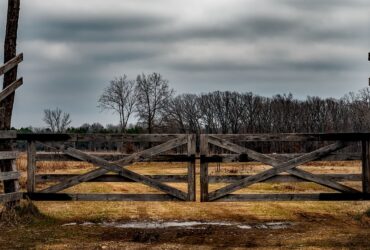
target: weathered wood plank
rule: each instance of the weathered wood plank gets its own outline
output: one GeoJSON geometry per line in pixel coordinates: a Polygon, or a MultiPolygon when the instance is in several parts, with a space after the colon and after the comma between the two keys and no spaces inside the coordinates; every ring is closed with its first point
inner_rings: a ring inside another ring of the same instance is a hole
{"type": "MultiPolygon", "coordinates": [[[[34,177],[36,177],[36,183],[55,182],[60,182],[70,178],[80,176],[76,174],[38,174],[34,177]]],[[[187,183],[188,181],[188,176],[186,175],[143,175],[145,176],[152,179],[162,182],[175,183],[187,183]]],[[[97,177],[97,178],[86,181],[87,182],[135,182],[135,181],[119,175],[107,174],[108,175],[104,175],[97,177]]]]}
{"type": "Polygon", "coordinates": [[[18,152],[14,151],[0,151],[0,160],[13,160],[17,158],[18,154],[18,152]]]}
{"type": "Polygon", "coordinates": [[[17,56],[10,60],[6,63],[4,65],[0,66],[0,76],[6,73],[12,69],[16,66],[21,62],[23,61],[23,53],[22,53],[18,55],[17,56]]]}
{"type": "Polygon", "coordinates": [[[157,154],[162,153],[172,148],[185,144],[187,140],[185,136],[168,141],[162,144],[129,156],[123,160],[111,163],[99,158],[91,156],[80,151],[71,148],[64,151],[64,153],[76,158],[98,165],[100,168],[73,178],[68,179],[63,182],[43,190],[40,192],[47,193],[53,193],[92,179],[112,171],[116,172],[125,177],[140,182],[181,199],[186,200],[186,194],[181,191],[164,184],[123,168],[121,167],[129,165],[136,161],[140,161],[157,154]]]}
{"type": "Polygon", "coordinates": [[[241,201],[342,201],[363,200],[370,200],[370,194],[356,193],[351,194],[347,193],[317,193],[313,194],[229,194],[217,200],[218,202],[241,201]]]}
{"type": "Polygon", "coordinates": [[[6,203],[14,201],[18,201],[23,198],[21,197],[23,196],[22,193],[17,192],[13,192],[13,193],[0,194],[0,203],[6,203]]]}
{"type": "MultiPolygon", "coordinates": [[[[203,158],[204,161],[209,162],[219,162],[223,163],[238,162],[255,162],[255,159],[250,158],[245,154],[221,154],[217,155],[211,155],[203,158]]],[[[182,154],[167,154],[165,155],[157,155],[142,162],[184,162],[191,161],[194,157],[182,154]]],[[[81,161],[60,152],[37,152],[36,161],[81,161]]],[[[315,159],[314,161],[348,161],[361,160],[362,158],[361,153],[332,153],[329,155],[323,157],[319,159],[315,159]]],[[[130,155],[113,152],[88,152],[84,152],[97,157],[99,157],[109,161],[117,161],[130,155]]],[[[267,154],[268,156],[276,158],[280,160],[286,160],[295,158],[304,154],[267,154]]],[[[195,156],[195,159],[200,159],[200,157],[195,156]]]]}
{"type": "Polygon", "coordinates": [[[14,180],[18,180],[20,176],[20,173],[16,171],[12,171],[8,172],[0,172],[0,181],[14,180]]]}
{"type": "Polygon", "coordinates": [[[168,141],[177,138],[184,136],[180,134],[63,134],[41,133],[17,133],[17,140],[38,141],[46,142],[47,141],[56,141],[75,142],[87,142],[91,141],[100,142],[108,141],[113,142],[157,142],[159,143],[168,141]]]}
{"type": "MultiPolygon", "coordinates": [[[[221,139],[213,136],[209,138],[209,142],[220,147],[223,147],[229,150],[239,153],[247,153],[249,157],[261,162],[268,164],[275,168],[277,168],[280,164],[284,164],[284,161],[278,160],[270,156],[263,154],[257,152],[240,146],[236,144],[221,139]]],[[[333,189],[337,191],[354,193],[359,191],[344,185],[327,179],[321,178],[318,176],[308,172],[301,169],[297,169],[295,168],[290,168],[284,171],[296,176],[319,184],[333,189]]],[[[320,154],[310,160],[311,161],[314,159],[321,158],[327,154],[347,146],[347,143],[343,143],[342,147],[332,151],[328,151],[325,153],[320,153],[320,149],[330,148],[330,145],[314,151],[313,152],[318,152],[320,154]]],[[[297,159],[303,159],[307,156],[311,154],[311,152],[285,162],[293,162],[297,159]]],[[[341,144],[341,141],[336,144],[341,144]]],[[[302,163],[297,165],[304,164],[302,163]]]]}
{"type": "MultiPolygon", "coordinates": [[[[216,154],[205,157],[202,159],[207,162],[219,163],[242,162],[256,162],[256,160],[249,158],[247,154],[216,154]]],[[[350,161],[359,160],[363,159],[361,153],[332,153],[330,154],[321,158],[317,159],[313,160],[315,161],[350,161]]],[[[266,154],[267,156],[272,157],[279,160],[287,160],[295,158],[303,155],[305,153],[301,153],[299,154],[266,154]]]]}
{"type": "MultiPolygon", "coordinates": [[[[182,154],[168,154],[164,155],[156,155],[150,158],[142,161],[145,162],[185,162],[193,160],[196,156],[190,156],[182,154]]],[[[37,152],[36,159],[38,161],[81,161],[80,159],[76,159],[63,153],[55,152],[37,152]]],[[[84,151],[90,155],[104,159],[110,161],[117,161],[130,156],[130,154],[126,154],[102,152],[98,153],[94,152],[90,152],[84,151]]]]}
{"type": "MultiPolygon", "coordinates": [[[[351,181],[361,181],[362,179],[362,175],[360,174],[319,174],[318,177],[322,178],[326,178],[332,181],[340,182],[351,181]]],[[[219,176],[209,176],[209,183],[232,183],[243,179],[251,176],[253,175],[221,175],[219,176]]],[[[309,181],[292,175],[277,175],[275,176],[270,178],[260,183],[282,183],[303,182],[307,182],[309,181]]]]}
{"type": "Polygon", "coordinates": [[[27,144],[27,192],[35,192],[35,188],[36,184],[35,182],[36,162],[36,145],[35,141],[29,141],[27,144]]]}
{"type": "Polygon", "coordinates": [[[209,136],[215,136],[225,140],[235,141],[242,142],[255,141],[253,142],[260,141],[274,141],[287,142],[294,141],[298,142],[303,141],[301,142],[308,141],[338,141],[336,140],[344,141],[360,141],[366,139],[370,139],[370,133],[283,133],[279,134],[209,134],[209,136]]]}
{"type": "Polygon", "coordinates": [[[69,193],[71,194],[63,193],[25,193],[23,198],[28,198],[35,201],[176,201],[180,200],[170,195],[164,194],[87,194],[69,193]]]}
{"type": "MultiPolygon", "coordinates": [[[[4,185],[4,193],[15,193],[19,192],[20,189],[19,182],[18,178],[11,178],[11,179],[3,181],[4,185]]],[[[15,160],[11,160],[10,163],[10,168],[6,169],[3,168],[2,170],[4,174],[14,172],[18,172],[17,169],[16,162],[15,160]]]]}
{"type": "Polygon", "coordinates": [[[14,139],[18,136],[17,135],[16,131],[10,130],[0,130],[0,139],[14,139]]]}
{"type": "Polygon", "coordinates": [[[20,78],[12,83],[0,92],[0,102],[2,101],[10,95],[19,87],[23,84],[23,78],[20,78]]]}
{"type": "MultiPolygon", "coordinates": [[[[67,141],[71,142],[78,141],[100,141],[133,142],[162,142],[179,137],[182,134],[107,134],[37,134],[19,133],[16,139],[20,140],[54,141],[67,141]]],[[[241,142],[254,141],[307,141],[334,141],[338,140],[345,141],[360,141],[366,139],[370,139],[370,133],[339,133],[307,134],[301,133],[303,134],[223,134],[214,134],[209,136],[216,136],[222,139],[241,142]]]]}
{"type": "Polygon", "coordinates": [[[363,141],[362,142],[362,189],[364,193],[370,193],[370,142],[369,140],[365,140],[363,141]]]}
{"type": "MultiPolygon", "coordinates": [[[[244,179],[228,185],[213,192],[209,194],[209,200],[214,200],[245,187],[249,186],[253,184],[270,178],[280,173],[285,171],[290,170],[300,165],[327,154],[338,150],[345,147],[347,145],[342,142],[338,142],[324,147],[306,154],[302,156],[288,161],[281,164],[278,163],[274,168],[267,170],[253,176],[248,177],[244,179]]],[[[356,192],[356,190],[352,191],[353,189],[349,188],[345,186],[348,190],[348,192],[356,192]]],[[[308,179],[306,176],[303,178],[308,179]]],[[[339,185],[338,183],[335,184],[339,185]]]]}
{"type": "Polygon", "coordinates": [[[209,147],[208,142],[208,136],[203,134],[201,135],[200,136],[200,159],[201,157],[200,166],[200,197],[202,202],[208,201],[208,193],[209,193],[208,189],[209,185],[208,176],[208,163],[202,160],[202,158],[207,157],[209,152],[208,151],[209,147]]]}
{"type": "Polygon", "coordinates": [[[196,199],[196,167],[195,163],[196,147],[196,139],[195,135],[188,135],[187,140],[188,138],[187,146],[188,156],[193,158],[194,159],[189,162],[188,163],[188,201],[195,201],[196,199]]]}

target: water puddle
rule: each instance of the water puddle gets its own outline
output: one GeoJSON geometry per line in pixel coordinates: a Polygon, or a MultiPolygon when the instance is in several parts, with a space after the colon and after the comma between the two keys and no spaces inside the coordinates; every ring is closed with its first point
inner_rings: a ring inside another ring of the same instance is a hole
{"type": "Polygon", "coordinates": [[[86,222],[78,224],[79,223],[68,223],[61,226],[94,226],[109,227],[118,228],[141,229],[164,229],[168,228],[189,229],[205,229],[210,226],[228,227],[232,227],[242,229],[270,229],[274,230],[281,229],[286,229],[292,227],[295,223],[284,221],[278,222],[253,223],[249,224],[233,222],[211,222],[189,221],[142,221],[140,222],[108,222],[96,223],[86,222]]]}

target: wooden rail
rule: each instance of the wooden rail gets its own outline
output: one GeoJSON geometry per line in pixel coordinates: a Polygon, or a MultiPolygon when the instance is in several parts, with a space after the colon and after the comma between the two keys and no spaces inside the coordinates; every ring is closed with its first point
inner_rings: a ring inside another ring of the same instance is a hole
{"type": "Polygon", "coordinates": [[[8,72],[18,65],[20,63],[23,61],[23,53],[22,53],[10,60],[6,63],[4,65],[0,66],[0,76],[8,72]]]}
{"type": "Polygon", "coordinates": [[[191,201],[195,201],[195,154],[196,144],[195,135],[114,135],[103,134],[93,135],[44,134],[17,134],[17,140],[27,140],[27,192],[25,195],[31,199],[38,200],[119,200],[161,201],[166,200],[191,201]],[[68,194],[59,192],[84,182],[137,182],[161,191],[165,194],[68,194]],[[80,141],[98,140],[103,141],[109,141],[113,140],[121,142],[138,142],[161,143],[144,150],[130,154],[112,153],[114,154],[84,152],[72,147],[61,144],[63,142],[68,144],[77,140],[80,141]],[[37,161],[62,161],[82,161],[91,163],[99,168],[83,174],[36,174],[36,165],[37,161]],[[141,175],[126,168],[131,165],[137,162],[148,162],[153,160],[160,162],[183,162],[187,163],[187,175],[141,175]],[[43,146],[46,146],[58,151],[57,153],[43,152],[37,152],[37,144],[41,141],[43,146]],[[176,183],[183,183],[187,184],[187,193],[166,184],[171,182],[176,183]],[[187,154],[168,154],[167,152],[179,147],[183,148],[187,154]],[[36,189],[38,183],[54,183],[58,183],[41,190],[36,189]],[[107,174],[112,171],[116,174],[107,174]]]}
{"type": "MultiPolygon", "coordinates": [[[[0,92],[0,102],[6,99],[9,95],[13,94],[14,91],[23,84],[23,78],[19,78],[21,79],[16,80],[8,85],[8,86],[1,91],[0,92]]],[[[7,73],[11,70],[18,66],[19,63],[23,61],[23,54],[21,54],[17,56],[10,60],[6,63],[4,65],[0,66],[0,76],[7,73]]]]}
{"type": "Polygon", "coordinates": [[[201,201],[246,201],[271,200],[370,200],[370,133],[333,133],[331,134],[282,134],[274,135],[270,134],[242,135],[201,135],[200,150],[201,170],[200,168],[201,192],[201,201]],[[324,193],[304,194],[300,193],[288,194],[284,193],[270,194],[234,194],[234,192],[248,187],[254,183],[273,182],[277,183],[290,182],[312,182],[333,190],[338,193],[324,193]],[[311,152],[294,154],[263,154],[246,147],[239,145],[248,142],[278,142],[308,142],[317,141],[322,142],[326,141],[332,144],[327,143],[323,146],[311,152]],[[332,161],[353,160],[362,160],[362,174],[313,174],[297,167],[308,162],[318,160],[332,161]],[[273,167],[253,175],[209,175],[209,163],[240,162],[247,162],[250,161],[258,161],[273,167]],[[350,145],[354,142],[362,142],[362,149],[360,153],[338,153],[337,151],[350,145]],[[209,183],[226,183],[227,185],[209,193],[209,183]],[[344,184],[344,183],[357,181],[362,181],[362,191],[344,184]],[[222,154],[217,154],[211,153],[211,146],[218,148],[232,153],[222,154]]]}
{"type": "MultiPolygon", "coordinates": [[[[4,193],[0,195],[0,203],[8,204],[12,202],[18,201],[22,198],[22,194],[19,188],[19,182],[20,174],[17,170],[16,164],[17,152],[11,151],[0,151],[0,161],[10,161],[11,165],[10,171],[5,171],[0,169],[0,182],[4,182],[4,193]]],[[[2,130],[0,133],[0,143],[12,139],[16,138],[16,131],[6,131],[2,130]]]]}

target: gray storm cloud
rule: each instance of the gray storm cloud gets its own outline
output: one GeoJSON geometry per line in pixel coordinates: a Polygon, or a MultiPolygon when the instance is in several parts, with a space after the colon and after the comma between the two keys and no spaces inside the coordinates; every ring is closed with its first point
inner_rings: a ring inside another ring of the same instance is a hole
{"type": "MultiPolygon", "coordinates": [[[[140,1],[96,0],[58,0],[52,1],[34,0],[22,2],[19,36],[19,51],[24,51],[25,59],[20,68],[26,82],[17,94],[13,124],[18,127],[31,125],[42,126],[42,110],[57,106],[70,113],[75,127],[85,122],[117,123],[116,117],[108,113],[100,113],[96,107],[98,97],[111,78],[125,74],[132,78],[141,73],[157,71],[163,74],[178,93],[196,93],[219,90],[251,91],[263,95],[291,92],[300,99],[310,95],[339,97],[350,91],[355,91],[366,86],[369,70],[367,58],[370,42],[369,20],[370,2],[363,0],[346,1],[342,0],[311,1],[299,0],[264,1],[250,0],[197,1],[145,0],[140,1]]],[[[0,1],[0,18],[2,22],[0,36],[4,38],[7,1],[0,1]]]]}

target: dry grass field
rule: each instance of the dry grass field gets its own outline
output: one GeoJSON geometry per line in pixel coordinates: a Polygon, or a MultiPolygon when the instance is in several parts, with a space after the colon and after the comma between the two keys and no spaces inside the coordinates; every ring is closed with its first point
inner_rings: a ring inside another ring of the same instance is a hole
{"type": "MultiPolygon", "coordinates": [[[[26,223],[20,223],[12,226],[1,224],[0,249],[143,249],[147,248],[162,249],[210,249],[229,248],[292,249],[370,249],[370,202],[358,201],[340,202],[222,202],[202,203],[198,202],[33,202],[41,214],[31,217],[26,223]],[[193,227],[180,226],[166,227],[127,227],[129,222],[203,222],[209,224],[193,227]],[[275,228],[267,227],[273,222],[290,223],[286,228],[275,228]],[[234,225],[245,225],[243,228],[234,225]]],[[[159,193],[154,190],[141,184],[127,183],[84,183],[66,190],[72,193],[159,193]]],[[[238,193],[300,193],[325,192],[329,190],[311,183],[267,183],[265,184],[256,184],[238,193]]],[[[304,169],[314,173],[360,173],[360,162],[315,162],[303,166],[304,169]]],[[[82,173],[94,168],[87,163],[71,162],[38,162],[37,173],[82,173]]],[[[140,163],[129,167],[134,171],[147,174],[186,174],[185,164],[177,163],[140,163]]],[[[215,165],[211,165],[211,174],[252,174],[269,167],[264,165],[247,163],[245,164],[224,164],[218,172],[215,165]]],[[[17,162],[22,172],[21,185],[25,189],[25,168],[26,160],[23,155],[17,162]]],[[[179,188],[186,191],[186,184],[169,184],[179,188]]],[[[210,189],[213,190],[222,186],[222,184],[211,184],[210,189]]],[[[360,183],[346,183],[360,189],[360,183]]],[[[47,187],[43,183],[36,188],[47,187]]]]}

